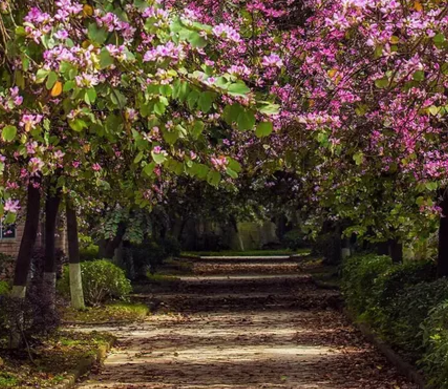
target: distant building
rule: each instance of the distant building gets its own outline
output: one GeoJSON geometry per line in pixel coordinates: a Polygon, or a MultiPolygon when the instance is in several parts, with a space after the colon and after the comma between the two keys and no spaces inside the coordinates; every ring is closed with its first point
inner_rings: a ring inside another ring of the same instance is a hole
{"type": "MultiPolygon", "coordinates": [[[[19,251],[20,245],[24,230],[24,220],[20,218],[14,225],[3,225],[3,223],[0,219],[0,253],[16,257],[19,251]]],[[[56,247],[66,251],[67,245],[65,229],[65,222],[64,224],[61,218],[58,223],[59,227],[58,228],[56,240],[56,247]]],[[[44,223],[41,221],[39,228],[38,234],[35,246],[40,247],[44,246],[44,223]]]]}

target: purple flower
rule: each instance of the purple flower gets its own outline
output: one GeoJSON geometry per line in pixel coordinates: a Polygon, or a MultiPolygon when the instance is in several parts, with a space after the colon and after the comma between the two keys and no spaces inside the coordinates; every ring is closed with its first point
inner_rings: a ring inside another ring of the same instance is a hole
{"type": "Polygon", "coordinates": [[[283,62],[281,58],[276,54],[273,53],[268,56],[264,56],[262,60],[262,65],[266,67],[270,67],[275,66],[279,68],[280,68],[283,66],[283,62]]]}

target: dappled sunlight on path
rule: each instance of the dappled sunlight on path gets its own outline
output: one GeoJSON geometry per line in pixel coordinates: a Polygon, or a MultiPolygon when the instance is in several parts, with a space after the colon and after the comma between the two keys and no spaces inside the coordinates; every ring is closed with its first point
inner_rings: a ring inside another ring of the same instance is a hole
{"type": "MultiPolygon", "coordinates": [[[[102,388],[125,389],[216,389],[220,388],[257,389],[289,388],[308,389],[405,389],[414,388],[398,375],[373,348],[366,344],[340,313],[321,303],[335,297],[335,292],[318,290],[308,277],[297,278],[295,282],[287,282],[279,276],[278,283],[266,283],[258,277],[248,281],[251,287],[247,288],[247,283],[234,284],[228,290],[222,279],[218,279],[219,285],[214,285],[214,280],[201,277],[201,285],[187,285],[190,281],[194,283],[193,277],[184,280],[185,288],[181,292],[156,296],[162,301],[160,313],[155,314],[145,322],[137,325],[111,329],[120,339],[118,346],[108,358],[102,371],[83,384],[79,385],[77,389],[98,389],[102,388]],[[310,300],[317,309],[303,310],[294,300],[310,300]],[[270,292],[273,296],[269,303],[263,304],[258,296],[268,296],[270,292]],[[179,313],[162,313],[177,309],[179,313]],[[218,304],[213,311],[212,304],[218,304]]],[[[214,263],[211,267],[213,275],[219,271],[214,263]]],[[[239,265],[235,265],[231,274],[236,273],[239,265]]]]}

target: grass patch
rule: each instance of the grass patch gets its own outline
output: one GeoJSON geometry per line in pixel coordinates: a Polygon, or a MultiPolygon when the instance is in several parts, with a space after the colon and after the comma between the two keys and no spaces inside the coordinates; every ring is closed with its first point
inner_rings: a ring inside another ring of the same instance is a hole
{"type": "Polygon", "coordinates": [[[65,309],[63,312],[63,320],[66,322],[94,323],[123,322],[131,322],[143,320],[149,313],[149,308],[143,304],[120,302],[118,302],[99,307],[90,307],[83,311],[78,311],[71,308],[65,309]]]}
{"type": "Polygon", "coordinates": [[[313,278],[315,280],[323,285],[326,285],[332,287],[340,287],[341,280],[340,275],[340,271],[339,266],[329,265],[325,265],[322,259],[311,258],[307,260],[300,263],[300,268],[303,273],[310,274],[313,278]]]}
{"type": "Polygon", "coordinates": [[[186,257],[209,256],[287,256],[301,254],[307,254],[311,251],[308,249],[302,249],[293,251],[293,250],[286,249],[284,250],[260,250],[238,251],[233,251],[229,250],[213,252],[183,252],[182,256],[186,257]]]}
{"type": "Polygon", "coordinates": [[[90,355],[98,355],[100,348],[104,348],[114,340],[113,336],[109,334],[96,332],[88,333],[83,333],[64,331],[59,331],[54,335],[47,339],[43,339],[38,345],[32,347],[30,351],[34,362],[31,362],[26,351],[9,355],[7,350],[0,350],[0,355],[4,363],[0,368],[0,388],[45,388],[52,387],[66,379],[81,362],[90,355]]]}
{"type": "Polygon", "coordinates": [[[158,285],[163,285],[168,284],[177,283],[181,280],[177,277],[172,275],[158,274],[147,274],[147,278],[149,283],[151,284],[158,285]]]}
{"type": "Polygon", "coordinates": [[[194,265],[192,261],[181,259],[169,259],[164,261],[163,265],[158,269],[157,273],[163,275],[170,275],[174,276],[179,275],[187,275],[192,274],[194,269],[194,265]]]}

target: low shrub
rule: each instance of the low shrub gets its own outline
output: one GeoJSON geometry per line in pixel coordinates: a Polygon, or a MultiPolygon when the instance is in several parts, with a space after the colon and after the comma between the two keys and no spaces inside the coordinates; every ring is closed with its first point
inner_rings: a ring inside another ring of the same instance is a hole
{"type": "Polygon", "coordinates": [[[341,238],[339,233],[333,232],[322,234],[317,237],[315,242],[313,246],[312,253],[314,255],[322,256],[326,264],[340,264],[342,258],[341,255],[341,238]]]}
{"type": "MultiPolygon", "coordinates": [[[[94,261],[81,263],[82,281],[85,300],[87,305],[97,305],[109,301],[119,299],[125,299],[132,290],[130,282],[126,277],[124,271],[120,268],[107,260],[98,260],[94,261]]],[[[70,292],[69,275],[69,269],[65,266],[63,276],[59,284],[59,288],[61,292],[68,296],[70,292]]]]}
{"type": "Polygon", "coordinates": [[[99,256],[99,246],[93,244],[89,244],[88,246],[81,248],[79,253],[81,262],[87,262],[96,260],[99,256]]]}
{"type": "Polygon", "coordinates": [[[343,264],[342,288],[348,307],[358,315],[358,319],[367,323],[389,344],[407,359],[413,362],[420,360],[420,364],[428,379],[430,387],[435,389],[448,387],[448,278],[437,279],[437,270],[435,264],[430,261],[422,261],[399,264],[392,264],[391,259],[385,256],[372,255],[357,256],[346,259],[343,264]]]}
{"type": "Polygon", "coordinates": [[[8,293],[2,295],[0,292],[0,338],[8,336],[10,332],[11,325],[20,329],[22,336],[28,341],[37,336],[46,336],[54,332],[60,324],[60,316],[58,311],[53,304],[52,292],[47,285],[31,285],[28,289],[24,300],[11,297],[8,293]]]}
{"type": "Polygon", "coordinates": [[[177,239],[170,235],[168,235],[161,241],[161,245],[163,248],[166,258],[178,257],[181,253],[181,246],[177,239]]]}
{"type": "Polygon", "coordinates": [[[423,340],[426,351],[424,356],[420,362],[423,370],[430,379],[428,384],[432,388],[444,388],[448,387],[448,300],[446,300],[431,310],[429,316],[422,325],[423,335],[423,340]]]}
{"type": "Polygon", "coordinates": [[[4,281],[0,281],[0,296],[4,296],[8,294],[10,290],[10,284],[8,282],[4,281]]]}
{"type": "Polygon", "coordinates": [[[424,282],[431,282],[436,280],[437,276],[437,268],[433,261],[417,261],[393,265],[377,277],[372,294],[373,298],[366,310],[365,318],[381,335],[382,333],[385,337],[390,330],[391,320],[396,314],[392,305],[399,295],[408,287],[424,282]]]}
{"type": "Polygon", "coordinates": [[[166,254],[162,246],[153,241],[148,241],[138,245],[134,245],[126,251],[127,261],[132,261],[134,268],[136,277],[146,277],[147,272],[155,273],[166,257],[166,254]]]}
{"type": "Polygon", "coordinates": [[[285,234],[282,240],[282,245],[285,247],[295,251],[296,250],[301,249],[307,247],[307,243],[304,239],[304,233],[299,229],[295,229],[290,231],[285,234]]]}
{"type": "Polygon", "coordinates": [[[392,266],[382,274],[380,274],[376,283],[376,294],[377,304],[381,306],[388,306],[393,300],[405,287],[417,284],[421,282],[428,282],[435,281],[437,277],[437,267],[433,261],[423,261],[409,262],[392,266]]]}
{"type": "Polygon", "coordinates": [[[342,281],[341,285],[344,296],[348,306],[358,315],[360,315],[367,311],[372,305],[375,300],[374,288],[378,277],[392,267],[392,262],[391,257],[369,254],[367,255],[359,255],[351,257],[344,261],[342,269],[342,281]]]}
{"type": "Polygon", "coordinates": [[[448,280],[444,279],[440,279],[432,282],[424,282],[404,288],[402,292],[393,301],[390,307],[388,319],[384,326],[388,329],[385,332],[386,339],[395,347],[405,352],[410,358],[415,359],[419,358],[424,351],[423,342],[423,334],[421,326],[427,317],[432,308],[435,307],[448,298],[448,280]]]}

